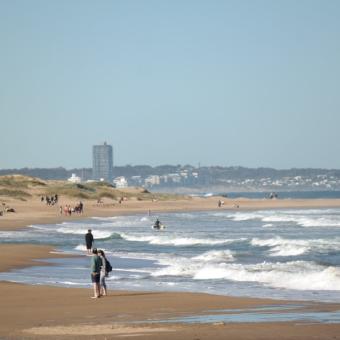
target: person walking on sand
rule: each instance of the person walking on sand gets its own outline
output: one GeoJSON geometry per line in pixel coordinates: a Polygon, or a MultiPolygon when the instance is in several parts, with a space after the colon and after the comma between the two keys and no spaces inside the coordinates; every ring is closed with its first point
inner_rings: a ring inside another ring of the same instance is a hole
{"type": "Polygon", "coordinates": [[[108,275],[106,268],[106,258],[105,254],[103,250],[98,250],[98,254],[102,262],[101,268],[100,271],[100,289],[101,295],[106,296],[107,294],[107,288],[106,284],[105,279],[108,275]]]}
{"type": "Polygon", "coordinates": [[[85,241],[86,245],[87,253],[90,254],[92,253],[92,248],[94,240],[91,229],[88,229],[87,235],[86,233],[85,236],[85,241]]]}
{"type": "Polygon", "coordinates": [[[92,251],[93,255],[91,259],[91,280],[93,284],[94,294],[94,296],[90,298],[100,298],[100,273],[102,264],[102,260],[101,259],[98,255],[97,249],[95,247],[92,251]]]}

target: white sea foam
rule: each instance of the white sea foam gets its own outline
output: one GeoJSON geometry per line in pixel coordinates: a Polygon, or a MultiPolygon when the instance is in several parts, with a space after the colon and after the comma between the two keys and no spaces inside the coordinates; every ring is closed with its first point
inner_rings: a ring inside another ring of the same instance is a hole
{"type": "Polygon", "coordinates": [[[234,256],[230,250],[212,250],[214,251],[209,251],[197,256],[191,258],[194,260],[202,261],[207,262],[229,262],[234,260],[234,256]]]}
{"type": "Polygon", "coordinates": [[[30,235],[27,232],[23,231],[12,231],[14,232],[8,231],[0,231],[0,240],[3,239],[9,239],[13,238],[14,239],[23,239],[30,235]]]}
{"type": "Polygon", "coordinates": [[[87,251],[87,249],[85,245],[81,244],[80,244],[73,249],[77,250],[82,251],[87,251]]]}
{"type": "Polygon", "coordinates": [[[236,213],[228,216],[233,220],[236,221],[243,221],[252,220],[261,219],[262,217],[263,216],[259,213],[245,213],[241,212],[243,213],[236,213]]]}
{"type": "Polygon", "coordinates": [[[267,224],[265,224],[261,227],[265,228],[269,228],[273,227],[273,224],[269,223],[267,224]]]}
{"type": "Polygon", "coordinates": [[[110,217],[91,217],[91,219],[102,221],[106,221],[117,220],[118,216],[112,216],[110,217]]]}
{"type": "Polygon", "coordinates": [[[84,234],[84,236],[87,232],[87,228],[75,228],[65,227],[61,227],[55,230],[58,232],[64,234],[73,234],[77,235],[80,234],[84,234]]]}
{"type": "MultiPolygon", "coordinates": [[[[331,266],[325,266],[319,265],[313,262],[303,261],[294,261],[283,263],[279,262],[273,263],[269,262],[265,262],[257,264],[247,264],[233,263],[224,260],[222,254],[216,254],[215,259],[212,255],[212,252],[208,252],[192,258],[177,257],[175,256],[160,260],[159,263],[164,267],[151,272],[151,276],[158,277],[162,277],[169,276],[193,278],[195,280],[209,280],[220,279],[244,282],[257,282],[272,287],[299,290],[340,290],[340,268],[331,266]]],[[[230,253],[226,250],[226,254],[230,253]]]]}
{"type": "Polygon", "coordinates": [[[163,267],[151,273],[151,275],[156,277],[163,276],[170,276],[191,277],[195,276],[195,274],[205,266],[211,263],[212,264],[217,265],[215,264],[230,262],[234,260],[234,256],[230,250],[222,250],[220,251],[211,251],[205,252],[197,256],[190,258],[184,257],[180,257],[175,255],[162,257],[158,259],[158,263],[163,267]]]}
{"type": "Polygon", "coordinates": [[[301,219],[297,221],[297,223],[304,227],[340,227],[340,221],[339,219],[335,219],[319,217],[314,219],[306,218],[301,218],[301,219]]]}
{"type": "Polygon", "coordinates": [[[263,246],[272,247],[270,256],[295,256],[300,255],[309,251],[310,249],[310,242],[305,240],[295,240],[283,239],[279,237],[264,240],[256,238],[253,238],[250,243],[254,246],[258,246],[265,247],[263,246]]]}
{"type": "Polygon", "coordinates": [[[58,281],[59,284],[68,285],[77,286],[82,284],[78,282],[66,281],[58,281]]]}
{"type": "MultiPolygon", "coordinates": [[[[230,220],[237,221],[260,220],[264,222],[273,223],[293,223],[299,225],[303,227],[340,227],[340,216],[338,210],[330,209],[321,210],[319,209],[313,209],[309,210],[303,209],[305,210],[289,210],[245,212],[228,213],[224,215],[230,220]]],[[[216,213],[215,216],[223,216],[220,214],[216,213]]]]}
{"type": "Polygon", "coordinates": [[[28,227],[38,230],[45,230],[49,229],[49,227],[44,225],[31,225],[28,227]]]}
{"type": "Polygon", "coordinates": [[[311,239],[307,240],[289,239],[284,239],[280,237],[274,237],[276,238],[266,239],[253,238],[250,242],[251,246],[271,247],[270,252],[270,256],[295,256],[303,254],[311,251],[324,252],[331,251],[335,251],[340,249],[340,238],[326,239],[311,239]]]}
{"type": "Polygon", "coordinates": [[[154,268],[148,268],[150,269],[145,268],[141,269],[130,269],[118,268],[114,268],[114,270],[121,272],[133,273],[148,274],[152,273],[154,270],[154,268]]]}
{"type": "Polygon", "coordinates": [[[182,257],[176,257],[176,256],[171,259],[160,260],[159,263],[165,268],[161,268],[151,273],[151,276],[157,277],[166,276],[191,277],[193,277],[198,270],[202,267],[202,263],[198,261],[194,261],[190,259],[182,257]]]}
{"type": "Polygon", "coordinates": [[[236,240],[231,239],[227,239],[221,240],[208,238],[206,239],[202,239],[189,237],[173,236],[150,236],[121,233],[121,237],[126,240],[130,241],[141,242],[145,242],[150,244],[161,245],[185,246],[200,245],[218,245],[231,243],[236,240]]]}
{"type": "MultiPolygon", "coordinates": [[[[87,232],[87,227],[85,228],[79,228],[61,227],[56,230],[57,232],[65,234],[85,235],[87,232]]],[[[92,232],[94,239],[104,239],[109,237],[112,235],[112,231],[100,230],[93,230],[92,232]]]]}
{"type": "Polygon", "coordinates": [[[100,223],[92,225],[93,229],[106,227],[110,228],[131,227],[143,227],[143,228],[147,225],[144,223],[150,220],[148,216],[115,216],[111,217],[98,217],[92,218],[100,223]]]}
{"type": "Polygon", "coordinates": [[[278,214],[276,215],[266,216],[262,218],[262,222],[283,222],[294,223],[303,227],[340,227],[340,217],[338,216],[329,217],[325,217],[309,215],[306,216],[302,215],[283,215],[278,214]]]}
{"type": "Polygon", "coordinates": [[[133,252],[117,251],[112,251],[108,250],[107,249],[106,254],[110,254],[116,257],[130,259],[140,259],[153,261],[158,262],[161,260],[169,260],[177,256],[175,255],[177,254],[169,253],[163,253],[159,252],[155,253],[133,252]]]}
{"type": "Polygon", "coordinates": [[[238,281],[259,282],[272,287],[299,290],[340,290],[340,269],[336,267],[327,267],[315,264],[313,262],[299,261],[283,263],[269,263],[265,262],[261,264],[250,265],[234,264],[222,264],[205,266],[194,275],[194,279],[200,280],[211,279],[224,279],[238,281]]]}

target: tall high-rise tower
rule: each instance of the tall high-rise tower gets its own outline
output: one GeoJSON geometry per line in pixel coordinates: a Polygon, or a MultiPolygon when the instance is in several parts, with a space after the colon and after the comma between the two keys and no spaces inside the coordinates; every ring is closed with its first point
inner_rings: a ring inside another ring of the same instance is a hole
{"type": "Polygon", "coordinates": [[[104,179],[106,181],[111,182],[113,178],[113,153],[112,146],[105,143],[102,145],[94,145],[93,148],[93,179],[96,180],[104,179]]]}

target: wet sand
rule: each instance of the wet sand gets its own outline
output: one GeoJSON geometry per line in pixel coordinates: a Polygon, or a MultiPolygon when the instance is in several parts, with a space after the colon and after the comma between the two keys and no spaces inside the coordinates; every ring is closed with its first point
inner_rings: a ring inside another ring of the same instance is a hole
{"type": "Polygon", "coordinates": [[[58,253],[52,247],[45,245],[16,244],[0,244],[0,272],[5,272],[15,268],[20,268],[32,266],[38,266],[45,263],[39,261],[39,259],[58,258],[63,258],[71,256],[58,253]]]}
{"type": "MultiPolygon", "coordinates": [[[[0,287],[1,291],[0,330],[0,339],[119,339],[127,337],[142,339],[335,339],[339,338],[340,324],[314,324],[298,322],[266,323],[241,323],[182,324],[146,323],[147,319],[158,319],[162,320],[175,316],[181,316],[204,313],[210,310],[222,309],[245,308],[281,303],[281,302],[265,299],[237,298],[204,294],[182,293],[136,292],[119,291],[110,292],[109,296],[98,299],[90,299],[91,289],[64,288],[40,286],[32,286],[1,282],[0,287]]],[[[322,305],[322,309],[334,309],[335,306],[322,305]]]]}

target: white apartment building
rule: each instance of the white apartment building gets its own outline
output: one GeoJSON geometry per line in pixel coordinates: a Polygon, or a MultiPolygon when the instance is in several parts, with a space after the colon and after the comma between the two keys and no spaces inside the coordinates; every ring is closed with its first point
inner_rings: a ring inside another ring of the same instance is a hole
{"type": "Polygon", "coordinates": [[[120,177],[116,177],[113,181],[113,185],[114,183],[115,188],[124,188],[128,187],[128,182],[124,176],[118,176],[120,177]]]}

